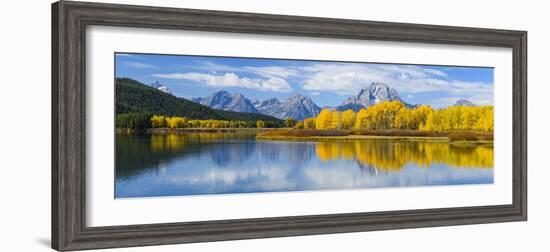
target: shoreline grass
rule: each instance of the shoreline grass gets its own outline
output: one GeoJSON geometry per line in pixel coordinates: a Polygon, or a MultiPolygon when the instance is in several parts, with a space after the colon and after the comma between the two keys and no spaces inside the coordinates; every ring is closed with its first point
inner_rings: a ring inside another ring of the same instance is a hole
{"type": "Polygon", "coordinates": [[[329,140],[356,140],[360,139],[379,140],[397,140],[420,141],[445,141],[452,142],[457,144],[474,142],[479,143],[493,143],[493,132],[458,131],[446,132],[432,132],[422,131],[400,130],[315,130],[277,129],[260,132],[256,137],[257,139],[270,140],[278,140],[301,141],[308,140],[312,141],[329,140]]]}

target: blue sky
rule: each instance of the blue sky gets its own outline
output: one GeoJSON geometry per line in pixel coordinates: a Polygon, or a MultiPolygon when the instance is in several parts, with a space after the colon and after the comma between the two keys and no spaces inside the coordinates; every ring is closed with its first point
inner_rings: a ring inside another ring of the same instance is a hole
{"type": "Polygon", "coordinates": [[[365,63],[356,63],[325,61],[267,59],[165,55],[116,53],[116,76],[132,78],[144,83],[149,84],[156,80],[169,87],[174,95],[185,98],[204,97],[216,91],[225,90],[231,93],[241,93],[251,100],[257,99],[262,100],[274,97],[283,100],[297,93],[310,97],[319,106],[337,106],[350,96],[357,95],[362,88],[367,88],[371,82],[383,82],[396,89],[404,102],[415,104],[428,104],[437,108],[447,107],[453,104],[459,99],[467,99],[479,105],[493,105],[494,95],[494,69],[485,67],[462,67],[365,63]]]}

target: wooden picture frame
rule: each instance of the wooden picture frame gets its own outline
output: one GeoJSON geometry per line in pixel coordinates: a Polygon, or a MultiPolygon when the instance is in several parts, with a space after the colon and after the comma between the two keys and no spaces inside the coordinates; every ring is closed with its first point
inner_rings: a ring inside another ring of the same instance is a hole
{"type": "Polygon", "coordinates": [[[245,239],[411,228],[516,221],[527,221],[527,31],[518,31],[412,24],[305,17],[199,10],[62,1],[52,4],[52,220],[52,248],[59,250],[74,250],[155,245],[245,239]],[[511,48],[513,56],[513,187],[512,204],[470,207],[337,214],[173,223],[99,227],[89,227],[85,226],[86,192],[85,184],[86,158],[86,91],[85,75],[86,27],[91,25],[226,32],[349,39],[429,43],[511,48]]]}

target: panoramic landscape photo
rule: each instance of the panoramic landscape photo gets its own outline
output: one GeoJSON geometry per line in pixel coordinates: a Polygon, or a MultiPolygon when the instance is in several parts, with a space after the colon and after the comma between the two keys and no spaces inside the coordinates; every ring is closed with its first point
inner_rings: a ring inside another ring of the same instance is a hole
{"type": "Polygon", "coordinates": [[[494,116],[494,69],[489,67],[419,65],[257,58],[115,53],[115,198],[270,192],[398,187],[491,184],[494,178],[493,120],[494,116]]]}

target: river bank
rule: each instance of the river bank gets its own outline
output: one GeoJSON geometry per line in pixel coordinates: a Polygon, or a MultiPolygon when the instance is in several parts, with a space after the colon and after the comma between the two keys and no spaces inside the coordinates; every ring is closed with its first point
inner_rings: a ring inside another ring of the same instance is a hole
{"type": "Polygon", "coordinates": [[[260,132],[256,136],[257,139],[268,140],[306,141],[341,140],[373,140],[377,139],[384,140],[398,140],[421,141],[435,141],[461,143],[493,143],[493,132],[458,131],[446,132],[431,132],[421,131],[399,130],[365,130],[361,131],[355,130],[301,130],[277,129],[260,132]]]}
{"type": "Polygon", "coordinates": [[[116,133],[172,134],[212,133],[246,133],[255,134],[255,138],[259,140],[299,141],[320,141],[343,140],[383,140],[406,141],[421,141],[444,142],[450,142],[454,144],[493,144],[493,132],[465,131],[435,132],[429,131],[399,130],[326,130],[279,128],[280,129],[264,128],[152,128],[139,131],[124,129],[116,129],[116,133]]]}

